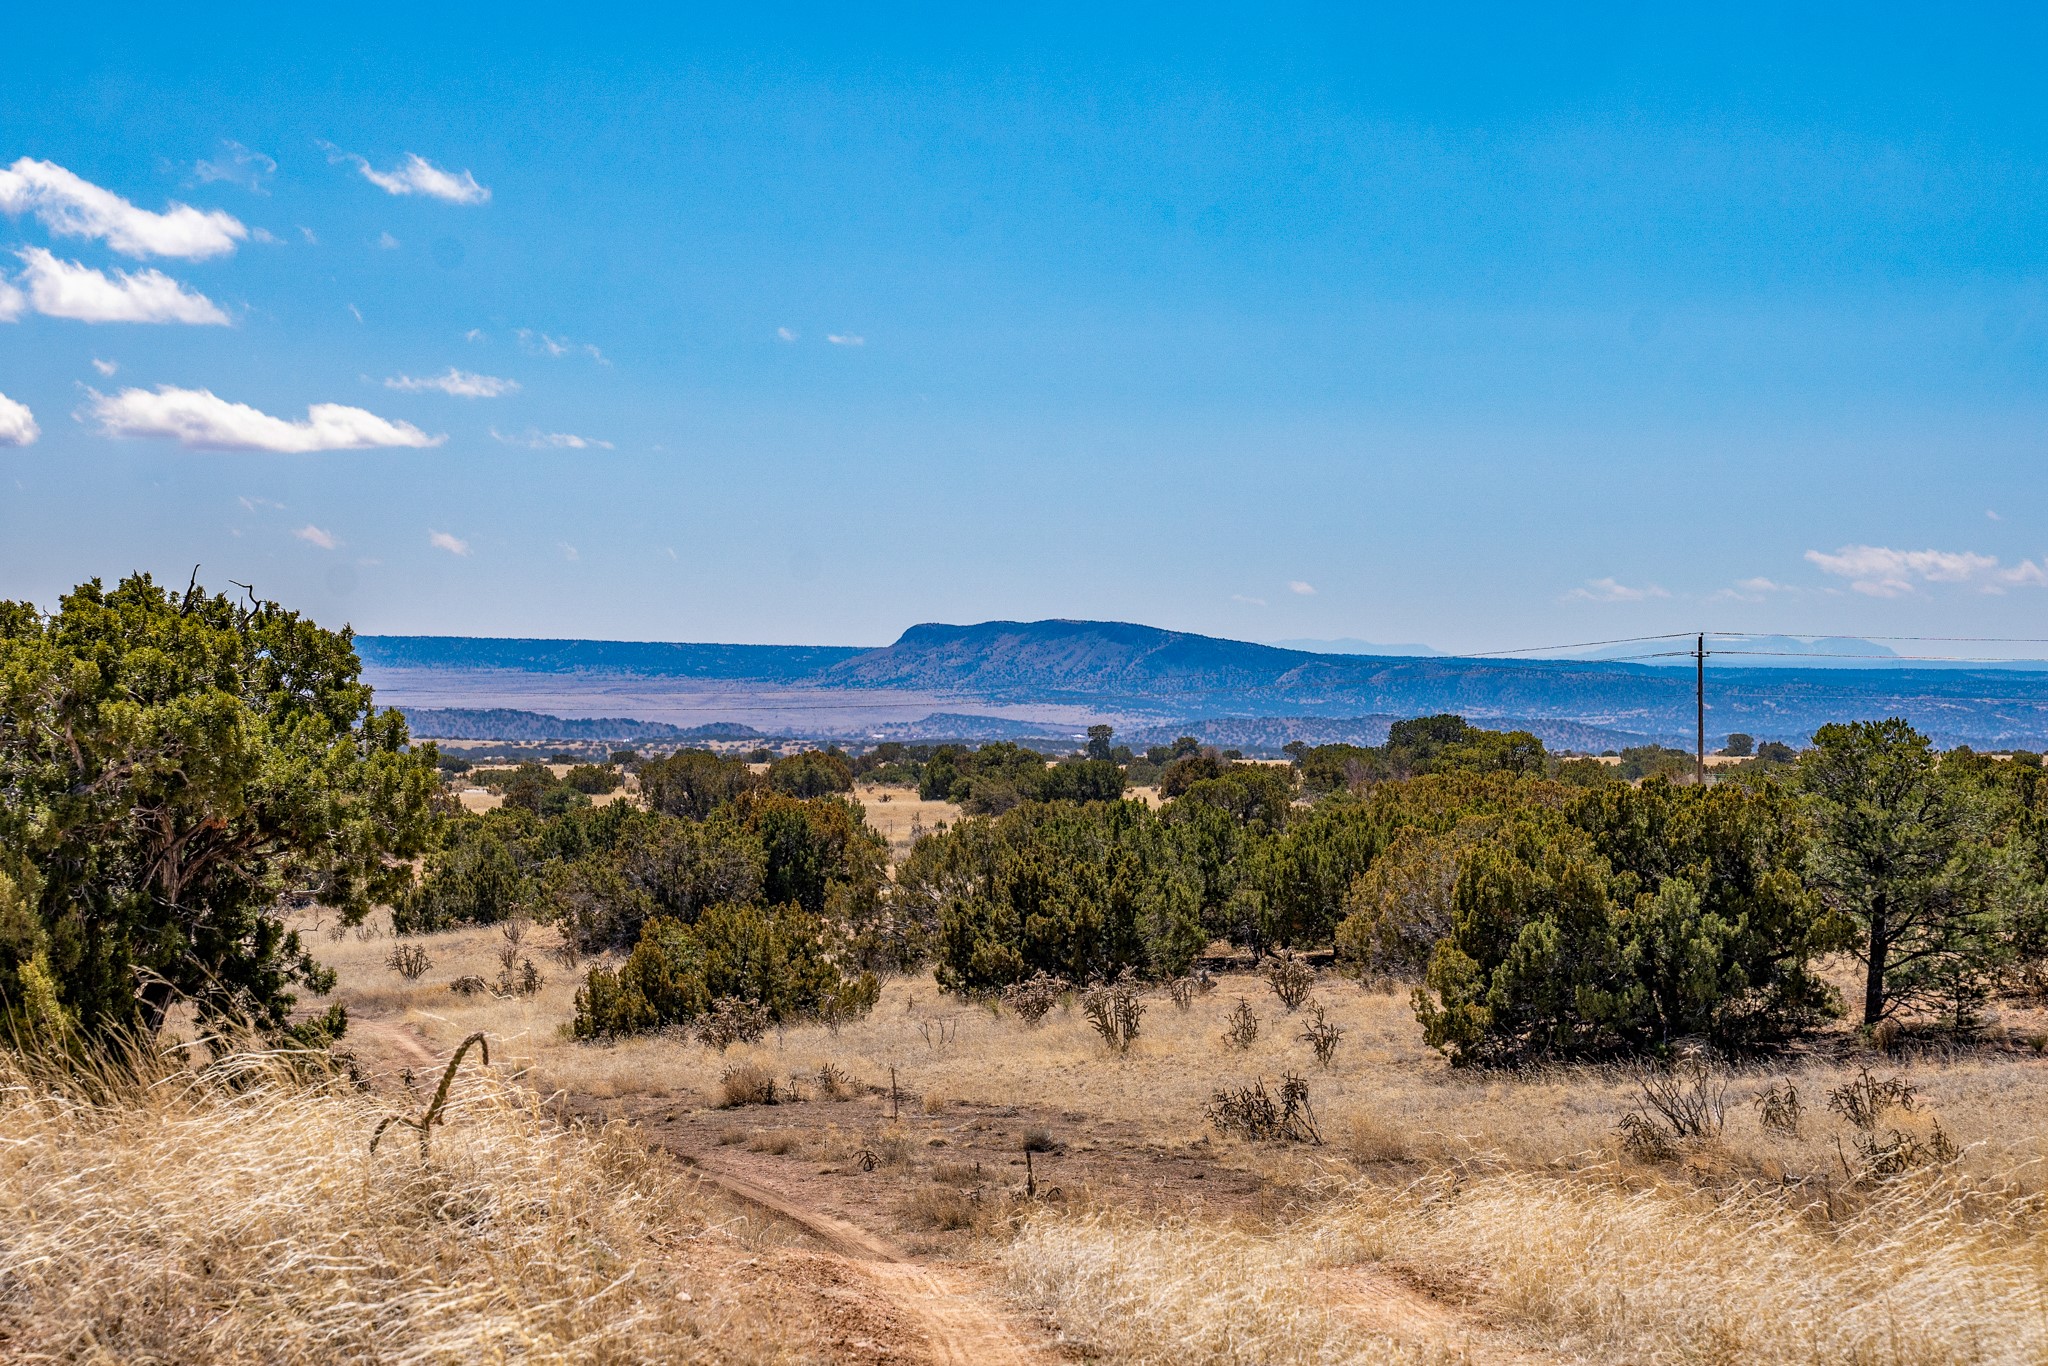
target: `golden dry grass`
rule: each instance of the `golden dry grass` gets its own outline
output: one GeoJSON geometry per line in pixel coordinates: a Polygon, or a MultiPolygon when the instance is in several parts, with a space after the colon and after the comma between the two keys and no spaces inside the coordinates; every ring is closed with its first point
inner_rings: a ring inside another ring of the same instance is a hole
{"type": "MultiPolygon", "coordinates": [[[[1115,1360],[1305,1362],[1398,1359],[1351,1316],[1323,1277],[1361,1266],[1448,1288],[1460,1312],[1530,1348],[1591,1360],[1989,1362],[2048,1360],[2048,1244],[2038,1207],[2048,1140],[2048,1061],[2025,1049],[1978,1048],[1887,1059],[1841,1034],[1815,1053],[1727,1075],[1727,1119],[1720,1139],[1646,1166],[1620,1153],[1614,1124],[1640,1097],[1627,1070],[1578,1066],[1516,1074],[1457,1071],[1424,1046],[1406,1000],[1325,976],[1316,993],[1345,1034],[1329,1070],[1317,1069],[1301,1028],[1260,978],[1231,973],[1183,1012],[1154,992],[1130,1052],[1110,1054],[1076,1008],[1056,1008],[1040,1026],[941,994],[929,977],[890,980],[873,1014],[836,1031],[803,1026],[719,1054],[674,1033],[594,1047],[564,1039],[576,977],[551,963],[549,986],[531,1000],[456,999],[445,986],[454,975],[495,973],[495,929],[429,937],[436,968],[414,987],[380,966],[389,940],[321,942],[319,953],[342,968],[344,998],[403,1015],[444,1049],[475,1028],[488,1030],[543,1088],[714,1101],[724,1068],[751,1061],[778,1078],[832,1064],[861,1082],[887,1082],[891,1066],[913,1100],[1026,1106],[1066,1114],[1061,1137],[1083,1144],[1093,1124],[1115,1122],[1132,1142],[1202,1152],[1269,1178],[1280,1197],[1256,1226],[1228,1218],[1153,1223],[1128,1212],[1036,1216],[999,1252],[1015,1292],[1070,1335],[1115,1360]],[[1850,1126],[1826,1111],[1826,1094],[1865,1067],[1912,1082],[1920,1105],[1885,1122],[1924,1139],[1936,1122],[1965,1149],[1950,1167],[1884,1184],[1863,1179],[1850,1126]],[[1216,1085],[1306,1075],[1327,1146],[1272,1148],[1216,1137],[1202,1113],[1216,1085]],[[1766,1130],[1751,1099],[1767,1085],[1788,1080],[1800,1090],[1807,1117],[1796,1135],[1766,1130]],[[1224,1019],[1242,996],[1262,1020],[1258,1041],[1244,1051],[1223,1043],[1224,1019]]],[[[2039,1012],[2002,1007],[1991,1036],[2043,1033],[2039,1012]]],[[[789,1140],[802,1153],[822,1138],[789,1140]]]]}
{"type": "Polygon", "coordinates": [[[274,1362],[354,1360],[404,1362],[798,1359],[804,1340],[800,1321],[770,1333],[758,1279],[768,1274],[687,1179],[620,1131],[566,1130],[540,1113],[530,1090],[485,1074],[465,1075],[425,1162],[411,1131],[396,1127],[373,1157],[367,1144],[385,1104],[333,1074],[304,1078],[280,1054],[237,1053],[199,1074],[159,1057],[59,1078],[0,1054],[0,1354],[11,1360],[274,1362]]]}
{"type": "Polygon", "coordinates": [[[1042,1217],[1028,1224],[1003,1255],[1013,1284],[1119,1360],[1164,1362],[1373,1361],[1388,1359],[1386,1348],[1347,1335],[1322,1273],[1362,1265],[1453,1288],[1487,1320],[1544,1353],[1595,1361],[1943,1363],[2038,1362],[2048,1317],[2048,1281],[2038,1200],[1989,1197],[1947,1174],[1902,1182],[1838,1223],[1800,1215],[1766,1194],[1716,1198],[1679,1186],[1524,1172],[1476,1176],[1443,1172],[1412,1184],[1354,1181],[1337,1186],[1317,1210],[1269,1232],[1185,1221],[1153,1226],[1114,1216],[1042,1217]]]}

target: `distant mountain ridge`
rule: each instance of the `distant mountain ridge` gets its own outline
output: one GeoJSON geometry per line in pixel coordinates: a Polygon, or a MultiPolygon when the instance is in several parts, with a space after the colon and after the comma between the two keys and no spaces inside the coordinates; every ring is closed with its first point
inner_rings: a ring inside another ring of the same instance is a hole
{"type": "MultiPolygon", "coordinates": [[[[518,671],[593,678],[623,675],[758,682],[786,689],[830,689],[839,697],[907,692],[1010,706],[1053,705],[1115,714],[1165,728],[1196,719],[1300,718],[1351,719],[1455,711],[1487,726],[1510,723],[1561,736],[1565,725],[1689,745],[1695,721],[1692,670],[1617,661],[1389,657],[1319,654],[1127,623],[1049,620],[917,625],[882,648],[464,639],[449,637],[360,637],[357,643],[372,674],[389,671],[518,671]]],[[[1707,699],[1709,740],[1740,730],[1763,738],[1802,741],[1824,722],[1904,716],[1940,742],[1989,748],[2048,745],[2048,674],[2016,668],[1740,667],[1709,658],[1707,699]]],[[[1072,725],[1046,723],[1057,734],[1072,725]]]]}
{"type": "Polygon", "coordinates": [[[402,707],[411,734],[418,739],[477,741],[612,741],[686,743],[693,741],[753,739],[763,734],[747,726],[726,721],[688,728],[627,718],[568,718],[508,708],[446,708],[402,707]]]}

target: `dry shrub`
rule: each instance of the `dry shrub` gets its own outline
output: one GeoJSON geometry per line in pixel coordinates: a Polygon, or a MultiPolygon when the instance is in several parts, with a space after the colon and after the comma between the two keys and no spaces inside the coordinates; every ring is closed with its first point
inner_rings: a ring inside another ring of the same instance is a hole
{"type": "Polygon", "coordinates": [[[1912,1112],[1916,1104],[1916,1091],[1913,1085],[1898,1077],[1876,1078],[1867,1067],[1862,1067],[1855,1078],[1828,1092],[1827,1108],[1857,1128],[1870,1133],[1885,1114],[1895,1108],[1904,1112],[1912,1112]]]}
{"type": "Polygon", "coordinates": [[[765,1006],[731,997],[720,997],[697,1021],[697,1037],[706,1046],[720,1052],[737,1042],[754,1043],[764,1037],[773,1020],[765,1006]]]}
{"type": "Polygon", "coordinates": [[[839,1101],[849,1100],[856,1092],[856,1087],[847,1073],[833,1063],[827,1062],[820,1065],[815,1075],[815,1081],[820,1099],[839,1101]]]}
{"type": "Polygon", "coordinates": [[[950,1049],[957,1040],[958,1030],[958,1019],[952,1016],[921,1018],[918,1022],[918,1030],[928,1050],[933,1053],[942,1053],[950,1049]]]}
{"type": "Polygon", "coordinates": [[[1240,997],[1237,1005],[1227,1018],[1223,1039],[1228,1046],[1241,1050],[1249,1049],[1256,1041],[1261,1023],[1245,998],[1240,997]]]}
{"type": "Polygon", "coordinates": [[[1660,1161],[1672,1155],[1677,1144],[1708,1143],[1719,1138],[1725,1122],[1726,1084],[1702,1058],[1684,1057],[1666,1066],[1646,1066],[1636,1075],[1641,1099],[1637,1108],[1622,1117],[1616,1127],[1625,1151],[1645,1161],[1660,1161]]]}
{"type": "Polygon", "coordinates": [[[775,1105],[779,1101],[778,1085],[774,1077],[764,1068],[752,1062],[740,1062],[727,1067],[721,1075],[719,1108],[734,1108],[750,1105],[775,1105]]]}
{"type": "Polygon", "coordinates": [[[1029,1027],[1037,1027],[1069,988],[1068,984],[1062,979],[1040,970],[1027,980],[1005,987],[1001,994],[1001,1002],[1009,1008],[1029,1027]]]}
{"type": "Polygon", "coordinates": [[[1318,1064],[1327,1069],[1333,1062],[1335,1050],[1345,1031],[1328,1019],[1326,1009],[1320,1001],[1312,1001],[1308,1004],[1309,1020],[1299,1038],[1310,1045],[1318,1064]]]}
{"type": "Polygon", "coordinates": [[[1126,1052],[1137,1035],[1145,1007],[1130,969],[1126,968],[1115,980],[1092,987],[1082,995],[1081,1004],[1091,1026],[1112,1050],[1126,1052]]]}
{"type": "Polygon", "coordinates": [[[1251,1141],[1281,1141],[1319,1144],[1323,1142],[1314,1117],[1305,1080],[1290,1073],[1283,1078],[1278,1100],[1265,1090],[1262,1079],[1246,1087],[1217,1089],[1205,1110],[1206,1117],[1219,1133],[1234,1134],[1251,1141]]]}
{"type": "Polygon", "coordinates": [[[803,1140],[800,1132],[790,1129],[764,1130],[754,1135],[746,1144],[748,1150],[774,1155],[785,1155],[801,1149],[803,1140]]]}
{"type": "Polygon", "coordinates": [[[432,961],[425,947],[417,943],[403,941],[395,945],[385,960],[385,965],[410,983],[416,981],[432,968],[432,961]]]}
{"type": "Polygon", "coordinates": [[[742,1257],[680,1172],[616,1126],[597,1131],[560,1126],[531,1094],[490,1075],[464,1074],[427,1164],[405,1149],[367,1154],[381,1103],[307,1056],[242,1051],[197,1074],[164,1057],[134,1056],[68,1076],[0,1054],[0,1286],[0,1354],[11,1360],[247,1362],[378,1361],[430,1362],[750,1359],[771,1350],[728,1277],[742,1257]]]}
{"type": "Polygon", "coordinates": [[[1312,992],[1315,981],[1315,970],[1305,960],[1293,953],[1283,953],[1270,960],[1265,972],[1266,979],[1286,1010],[1291,1013],[1300,1008],[1312,992]]]}
{"type": "Polygon", "coordinates": [[[467,997],[484,994],[490,990],[489,986],[481,976],[473,975],[465,975],[456,979],[450,983],[450,990],[459,995],[467,997]]]}
{"type": "Polygon", "coordinates": [[[916,1228],[945,1231],[973,1228],[977,1211],[976,1203],[969,1194],[951,1185],[934,1183],[916,1188],[902,1206],[900,1212],[905,1222],[916,1228]]]}
{"type": "Polygon", "coordinates": [[[1799,1133],[1804,1113],[1804,1103],[1796,1087],[1788,1078],[1780,1084],[1774,1083],[1754,1097],[1760,1126],[1768,1131],[1794,1137],[1799,1133]]]}

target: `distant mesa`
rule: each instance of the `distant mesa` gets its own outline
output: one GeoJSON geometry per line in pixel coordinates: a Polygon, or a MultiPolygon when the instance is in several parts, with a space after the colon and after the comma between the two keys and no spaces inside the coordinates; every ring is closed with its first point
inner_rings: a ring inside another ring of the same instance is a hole
{"type": "Polygon", "coordinates": [[[403,708],[411,734],[417,739],[473,741],[653,742],[676,743],[764,738],[764,733],[742,724],[723,722],[686,728],[625,718],[589,718],[569,719],[529,711],[500,708],[403,708]]]}
{"type": "MultiPolygon", "coordinates": [[[[358,637],[368,680],[389,698],[503,704],[544,693],[554,708],[639,706],[659,716],[664,697],[715,693],[724,714],[778,727],[778,733],[855,741],[954,732],[941,738],[1064,737],[1091,715],[1115,721],[1121,731],[1238,725],[1244,748],[1262,747],[1248,728],[1308,740],[1344,723],[1365,735],[1374,719],[1457,712],[1482,725],[1527,728],[1559,748],[1605,749],[1648,740],[1690,745],[1695,723],[1694,680],[1689,658],[1641,659],[1667,643],[1676,656],[1690,640],[1621,646],[1634,658],[1584,659],[1339,653],[1350,641],[1315,641],[1318,651],[1230,640],[1131,623],[1047,620],[917,625],[881,648],[416,637],[358,637]],[[792,702],[792,692],[829,693],[830,701],[792,702]],[[544,675],[545,688],[515,686],[518,675],[544,675]],[[818,717],[810,730],[783,720],[790,714],[818,717]],[[1056,709],[1062,720],[1029,720],[1029,711],[1056,709]]],[[[1801,742],[1824,722],[1904,717],[1944,745],[2041,748],[2048,743],[2048,667],[2035,663],[1927,665],[1885,657],[1888,645],[1854,638],[1716,637],[1707,669],[1707,730],[1801,742]]],[[[677,736],[709,736],[672,726],[677,736]]]]}

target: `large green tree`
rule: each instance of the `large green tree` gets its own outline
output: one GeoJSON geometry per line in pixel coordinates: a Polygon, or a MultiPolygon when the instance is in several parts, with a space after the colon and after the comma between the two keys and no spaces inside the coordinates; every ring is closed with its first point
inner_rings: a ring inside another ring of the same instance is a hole
{"type": "Polygon", "coordinates": [[[1998,796],[1973,779],[1966,759],[1946,763],[1906,721],[1895,719],[1823,726],[1800,761],[1800,780],[1808,798],[1816,833],[1808,860],[1808,881],[1853,930],[1850,946],[1865,968],[1862,1020],[1868,1027],[1919,1001],[1940,1000],[1960,1016],[1988,990],[2000,947],[2001,898],[2011,888],[2007,870],[1992,842],[2000,817],[1998,796]]]}
{"type": "Polygon", "coordinates": [[[314,900],[353,920],[402,891],[432,828],[437,779],[433,749],[411,750],[402,716],[375,709],[348,631],[331,632],[271,602],[165,589],[139,574],[109,590],[96,580],[72,590],[48,616],[27,603],[0,603],[0,992],[11,1005],[48,997],[87,1036],[130,1025],[156,1029],[175,1000],[193,1001],[204,1020],[285,1029],[297,986],[324,991],[332,981],[282,920],[289,899],[314,900]]]}

